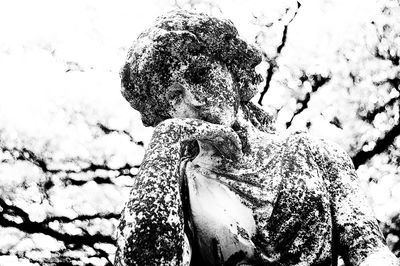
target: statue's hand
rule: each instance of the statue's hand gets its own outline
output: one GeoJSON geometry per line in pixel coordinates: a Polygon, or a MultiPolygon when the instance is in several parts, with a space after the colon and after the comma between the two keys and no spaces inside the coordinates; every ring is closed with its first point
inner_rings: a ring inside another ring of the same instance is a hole
{"type": "Polygon", "coordinates": [[[237,134],[232,128],[222,125],[210,123],[199,119],[181,118],[175,118],[162,121],[155,129],[152,142],[160,143],[166,145],[173,143],[196,140],[207,142],[216,148],[220,152],[222,156],[234,160],[239,159],[242,155],[242,144],[237,134]]]}
{"type": "Polygon", "coordinates": [[[130,197],[123,211],[119,228],[118,247],[116,258],[116,265],[187,265],[189,260],[183,251],[188,250],[185,246],[184,219],[182,208],[182,201],[180,191],[180,179],[179,174],[182,145],[185,141],[199,140],[209,142],[219,150],[222,155],[233,159],[241,156],[241,143],[238,136],[231,128],[194,119],[170,119],[161,123],[155,128],[152,139],[147,149],[146,154],[131,192],[130,197]]]}

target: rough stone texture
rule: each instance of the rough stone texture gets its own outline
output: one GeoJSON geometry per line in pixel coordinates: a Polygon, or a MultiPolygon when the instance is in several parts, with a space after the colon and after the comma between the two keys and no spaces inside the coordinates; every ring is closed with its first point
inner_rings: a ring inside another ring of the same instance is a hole
{"type": "Polygon", "coordinates": [[[226,157],[236,156],[240,155],[240,140],[231,128],[205,122],[201,120],[187,119],[171,119],[159,124],[155,131],[138,174],[128,202],[122,213],[121,222],[119,226],[118,248],[115,265],[186,265],[184,255],[184,241],[182,204],[180,193],[180,164],[184,154],[182,143],[195,140],[212,139],[221,146],[227,147],[223,151],[226,157]]]}
{"type": "Polygon", "coordinates": [[[145,125],[154,126],[166,119],[171,117],[168,113],[170,107],[165,97],[165,90],[175,82],[181,82],[195,87],[202,83],[204,88],[214,88],[208,83],[211,79],[207,76],[212,75],[214,62],[222,62],[232,74],[236,85],[236,89],[240,89],[241,100],[247,102],[256,94],[256,85],[261,81],[261,77],[254,71],[254,67],[261,62],[261,55],[259,51],[239,38],[236,29],[230,21],[217,19],[200,14],[177,11],[158,18],[154,26],[140,35],[129,51],[127,61],[121,72],[122,82],[124,89],[123,94],[135,109],[142,113],[142,120],[145,125]],[[174,73],[177,69],[181,69],[180,73],[174,73]]]}
{"type": "Polygon", "coordinates": [[[135,109],[141,111],[143,123],[157,126],[120,222],[116,265],[295,265],[299,266],[336,265],[339,254],[348,265],[397,265],[396,260],[386,246],[375,219],[359,187],[356,174],[349,157],[338,148],[321,140],[315,140],[303,132],[286,136],[274,134],[271,118],[249,101],[259,80],[253,69],[260,59],[257,51],[239,39],[231,22],[211,18],[205,15],[178,11],[159,18],[154,27],[141,34],[129,53],[127,62],[122,71],[123,94],[135,109]],[[233,113],[235,122],[226,122],[233,113]],[[175,112],[180,108],[187,108],[187,112],[175,112]],[[226,112],[225,107],[232,108],[232,112],[226,112]],[[187,117],[175,117],[179,113],[187,117]]]}

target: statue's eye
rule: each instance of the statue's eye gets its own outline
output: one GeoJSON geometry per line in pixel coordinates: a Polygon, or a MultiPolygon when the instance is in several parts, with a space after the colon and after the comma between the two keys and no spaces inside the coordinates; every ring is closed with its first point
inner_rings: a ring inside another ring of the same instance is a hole
{"type": "Polygon", "coordinates": [[[184,74],[185,79],[189,81],[190,83],[195,84],[199,84],[204,83],[207,81],[210,69],[208,66],[196,66],[196,65],[188,68],[184,74]]]}

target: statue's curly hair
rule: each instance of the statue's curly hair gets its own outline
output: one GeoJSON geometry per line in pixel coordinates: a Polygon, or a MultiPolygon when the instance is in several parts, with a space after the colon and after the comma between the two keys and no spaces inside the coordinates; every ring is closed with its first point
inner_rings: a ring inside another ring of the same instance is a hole
{"type": "Polygon", "coordinates": [[[147,126],[154,126],[166,119],[171,118],[168,113],[170,106],[165,97],[165,91],[171,84],[171,74],[174,70],[179,69],[182,64],[186,64],[205,57],[223,64],[230,71],[239,91],[241,103],[245,104],[257,93],[257,86],[262,80],[261,76],[255,72],[255,66],[261,62],[262,57],[260,51],[239,38],[237,30],[231,21],[220,19],[203,14],[180,10],[170,12],[158,18],[154,26],[140,34],[128,52],[128,58],[120,73],[122,82],[122,93],[134,109],[138,110],[142,115],[142,123],[147,126]]]}

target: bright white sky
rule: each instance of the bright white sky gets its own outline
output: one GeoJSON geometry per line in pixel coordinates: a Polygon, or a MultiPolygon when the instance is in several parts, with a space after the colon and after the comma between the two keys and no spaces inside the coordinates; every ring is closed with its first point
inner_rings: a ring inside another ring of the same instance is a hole
{"type": "MultiPolygon", "coordinates": [[[[47,113],[55,101],[66,98],[73,102],[82,101],[90,103],[93,96],[107,100],[114,97],[117,104],[121,100],[116,92],[119,88],[118,71],[125,57],[126,49],[137,35],[151,24],[155,17],[171,9],[172,0],[166,1],[157,0],[143,1],[120,0],[116,1],[53,1],[49,0],[29,1],[0,1],[0,96],[2,100],[0,104],[0,116],[10,122],[20,122],[18,126],[23,130],[42,125],[30,117],[41,112],[47,113]],[[65,72],[67,62],[76,62],[88,74],[80,76],[65,72]]],[[[330,1],[309,0],[304,1],[295,22],[291,26],[287,46],[289,51],[310,51],[302,54],[294,52],[291,59],[298,62],[308,62],[311,55],[316,55],[321,64],[327,64],[334,59],[336,49],[345,41],[360,33],[360,23],[370,20],[377,10],[375,1],[348,1],[344,0],[330,1]]],[[[223,16],[232,20],[244,38],[253,42],[257,29],[251,23],[253,14],[258,15],[263,14],[273,22],[280,17],[288,3],[292,6],[296,5],[296,1],[234,0],[214,1],[220,4],[223,16]]],[[[111,101],[105,101],[104,105],[111,105],[111,101]]]]}

